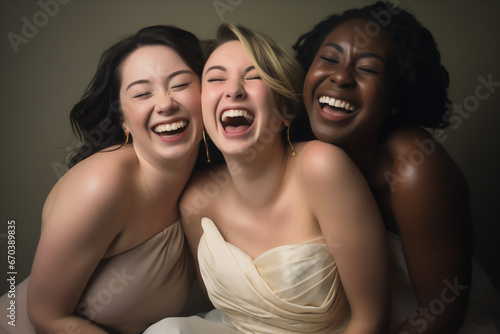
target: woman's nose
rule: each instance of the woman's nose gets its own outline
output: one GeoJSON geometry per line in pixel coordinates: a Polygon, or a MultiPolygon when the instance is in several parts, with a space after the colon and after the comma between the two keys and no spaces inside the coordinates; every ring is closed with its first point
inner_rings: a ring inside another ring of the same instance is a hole
{"type": "Polygon", "coordinates": [[[345,66],[339,66],[330,74],[329,79],[330,81],[335,83],[340,87],[346,88],[354,85],[355,81],[353,76],[349,69],[345,66]]]}
{"type": "Polygon", "coordinates": [[[174,111],[178,109],[178,104],[174,97],[169,93],[168,92],[158,96],[155,108],[158,113],[162,113],[169,114],[173,113],[174,111]]]}
{"type": "Polygon", "coordinates": [[[229,81],[225,96],[230,99],[236,99],[245,97],[246,95],[245,88],[244,90],[243,84],[240,79],[236,80],[237,79],[229,81]]]}

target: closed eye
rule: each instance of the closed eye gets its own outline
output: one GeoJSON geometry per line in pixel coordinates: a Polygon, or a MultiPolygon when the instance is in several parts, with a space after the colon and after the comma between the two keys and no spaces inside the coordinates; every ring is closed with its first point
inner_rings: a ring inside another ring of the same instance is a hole
{"type": "Polygon", "coordinates": [[[380,73],[380,72],[371,68],[361,67],[357,67],[358,70],[363,72],[372,74],[376,74],[380,73]]]}
{"type": "Polygon", "coordinates": [[[189,85],[189,83],[181,83],[183,84],[179,84],[172,86],[171,90],[172,89],[173,89],[185,87],[189,85]]]}
{"type": "Polygon", "coordinates": [[[213,82],[224,81],[224,79],[220,78],[210,78],[212,79],[207,79],[207,82],[213,82]]]}
{"type": "Polygon", "coordinates": [[[139,93],[141,94],[137,94],[132,97],[134,98],[144,98],[150,95],[150,93],[139,93]]]}
{"type": "Polygon", "coordinates": [[[319,58],[327,62],[337,64],[338,62],[338,61],[332,58],[327,57],[323,56],[322,56],[319,58]]]}
{"type": "Polygon", "coordinates": [[[257,75],[255,76],[247,77],[246,80],[259,80],[263,79],[259,76],[257,75]]]}

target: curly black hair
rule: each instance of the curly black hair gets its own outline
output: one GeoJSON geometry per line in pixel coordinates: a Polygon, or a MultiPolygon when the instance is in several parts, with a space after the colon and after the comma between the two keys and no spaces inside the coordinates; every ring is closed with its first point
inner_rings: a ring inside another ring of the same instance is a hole
{"type": "Polygon", "coordinates": [[[115,145],[124,144],[125,136],[121,126],[123,119],[120,105],[119,92],[121,82],[120,73],[120,66],[131,53],[143,46],[156,45],[162,45],[173,49],[200,78],[204,65],[203,54],[200,43],[195,35],[177,27],[162,25],[156,25],[141,29],[135,34],[121,40],[105,51],[100,60],[97,71],[81,99],[73,108],[70,113],[70,119],[74,134],[80,142],[79,147],[75,149],[69,161],[69,167],[73,167],[79,162],[97,152],[115,145]]]}
{"type": "Polygon", "coordinates": [[[447,96],[447,89],[449,85],[449,76],[445,67],[441,64],[440,55],[432,33],[421,24],[413,15],[389,2],[378,1],[374,4],[366,6],[360,9],[350,9],[339,15],[334,14],[316,25],[313,30],[300,36],[293,48],[296,52],[296,58],[307,72],[324,40],[331,31],[344,22],[356,19],[364,19],[374,22],[387,31],[393,42],[397,60],[396,75],[400,109],[396,119],[397,124],[404,123],[430,128],[446,128],[449,124],[448,112],[451,102],[447,96]]]}

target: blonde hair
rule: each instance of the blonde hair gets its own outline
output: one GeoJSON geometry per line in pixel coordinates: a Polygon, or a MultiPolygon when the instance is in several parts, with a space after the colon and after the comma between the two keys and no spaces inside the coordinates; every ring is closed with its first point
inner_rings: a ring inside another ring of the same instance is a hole
{"type": "Polygon", "coordinates": [[[217,40],[211,51],[213,52],[215,48],[229,41],[240,41],[263,81],[276,93],[279,112],[286,120],[290,121],[299,114],[302,104],[302,99],[301,94],[304,77],[304,73],[300,64],[275,42],[267,36],[261,33],[234,23],[224,23],[219,26],[217,33],[217,40]]]}

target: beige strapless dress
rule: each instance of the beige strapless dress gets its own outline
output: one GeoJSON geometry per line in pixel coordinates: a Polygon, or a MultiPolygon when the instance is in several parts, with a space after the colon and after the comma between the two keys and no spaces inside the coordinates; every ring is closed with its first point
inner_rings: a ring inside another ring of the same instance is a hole
{"type": "MultiPolygon", "coordinates": [[[[276,247],[264,253],[254,260],[240,249],[225,241],[214,223],[209,218],[203,218],[201,223],[204,233],[199,242],[198,255],[200,269],[210,300],[222,315],[217,315],[221,324],[196,317],[167,319],[147,330],[146,334],[199,333],[260,333],[264,334],[295,333],[342,333],[349,320],[350,312],[334,259],[322,239],[300,244],[276,247]]],[[[208,318],[213,319],[215,315],[211,311],[208,318]]]]}
{"type": "MultiPolygon", "coordinates": [[[[142,333],[148,326],[166,317],[179,314],[186,302],[194,276],[194,268],[192,259],[188,251],[181,223],[177,221],[162,231],[132,249],[111,257],[101,260],[86,287],[75,312],[80,315],[94,322],[111,333],[134,334],[142,333]]],[[[3,314],[0,323],[0,334],[9,333],[32,334],[36,333],[27,316],[26,307],[26,295],[29,277],[16,288],[16,327],[8,325],[8,318],[3,314]]],[[[0,300],[0,309],[5,311],[9,301],[6,294],[0,300]]]]}

